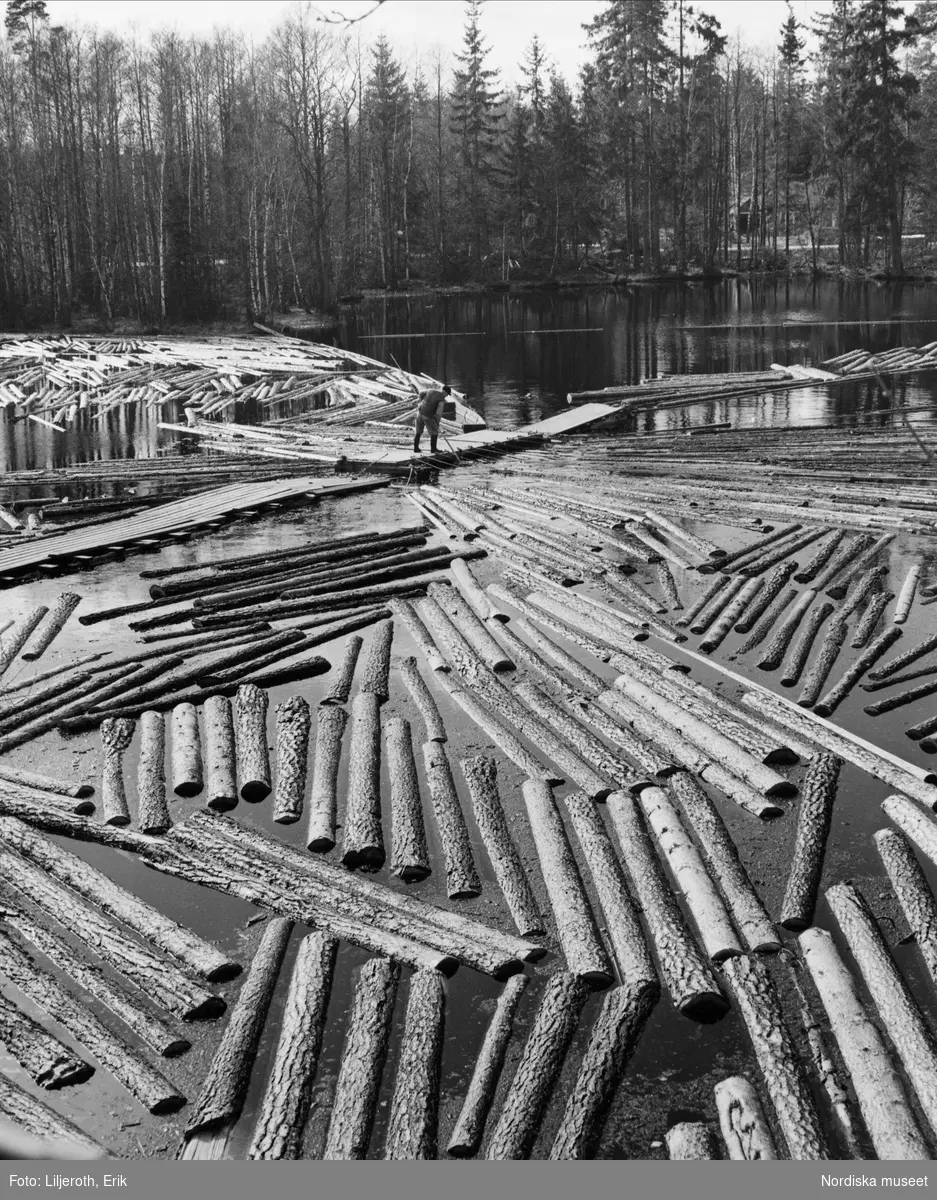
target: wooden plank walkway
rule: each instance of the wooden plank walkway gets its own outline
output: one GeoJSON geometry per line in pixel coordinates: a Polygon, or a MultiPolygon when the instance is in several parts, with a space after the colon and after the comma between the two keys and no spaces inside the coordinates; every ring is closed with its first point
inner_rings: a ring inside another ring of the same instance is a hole
{"type": "Polygon", "coordinates": [[[153,539],[186,531],[225,520],[245,511],[306,497],[310,499],[379,487],[391,482],[388,476],[358,477],[352,480],[324,479],[310,475],[230,485],[206,491],[158,506],[129,519],[117,519],[51,537],[36,539],[0,553],[0,581],[7,582],[24,572],[43,569],[112,549],[124,550],[145,545],[153,539]]]}

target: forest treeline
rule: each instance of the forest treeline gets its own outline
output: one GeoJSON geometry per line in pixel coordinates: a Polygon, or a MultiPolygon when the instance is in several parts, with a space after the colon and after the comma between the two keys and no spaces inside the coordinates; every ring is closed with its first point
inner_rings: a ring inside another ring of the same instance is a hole
{"type": "Polygon", "coordinates": [[[326,308],[362,288],[541,278],[578,270],[626,273],[786,267],[795,255],[817,270],[832,244],[842,268],[903,272],[903,236],[937,226],[937,0],[922,0],[911,15],[890,0],[836,0],[806,31],[791,9],[770,52],[730,43],[713,17],[685,0],[612,0],[584,30],[589,55],[577,81],[568,81],[551,66],[550,49],[535,34],[523,51],[518,86],[507,89],[490,66],[483,4],[469,0],[460,52],[403,62],[383,36],[369,38],[367,21],[342,28],[299,6],[255,46],[233,30],[195,39],[164,31],[143,40],[90,27],[54,27],[43,0],[8,0],[0,48],[0,325],[26,327],[90,314],[103,323],[130,317],[147,325],[256,317],[293,306],[326,308]]]}

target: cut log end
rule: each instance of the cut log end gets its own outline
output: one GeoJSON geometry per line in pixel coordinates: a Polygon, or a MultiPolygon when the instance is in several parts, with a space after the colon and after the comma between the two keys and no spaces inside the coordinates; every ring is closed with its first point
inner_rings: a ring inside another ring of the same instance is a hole
{"type": "Polygon", "coordinates": [[[334,849],[336,843],[334,838],[327,836],[323,836],[317,835],[307,842],[307,848],[311,851],[318,853],[326,853],[334,849]]]}
{"type": "MultiPolygon", "coordinates": [[[[236,796],[216,795],[208,798],[206,804],[209,809],[219,812],[227,812],[232,810],[237,807],[238,801],[236,796]]],[[[143,832],[150,832],[148,829],[143,832]]]]}
{"type": "Polygon", "coordinates": [[[679,1010],[684,1016],[701,1024],[714,1024],[722,1020],[730,1010],[730,1006],[725,996],[718,992],[697,992],[687,997],[679,1004],[679,1010]]]}
{"type": "Polygon", "coordinates": [[[242,783],[240,790],[241,799],[248,803],[258,803],[263,801],[270,795],[271,787],[267,781],[261,780],[247,780],[242,783]]]}
{"type": "Polygon", "coordinates": [[[180,798],[191,798],[199,795],[203,789],[203,783],[199,780],[185,780],[178,783],[173,790],[175,795],[180,798]]]}
{"type": "Polygon", "coordinates": [[[392,870],[390,873],[405,882],[419,882],[430,876],[432,872],[430,867],[420,863],[414,864],[403,864],[392,870]]]}

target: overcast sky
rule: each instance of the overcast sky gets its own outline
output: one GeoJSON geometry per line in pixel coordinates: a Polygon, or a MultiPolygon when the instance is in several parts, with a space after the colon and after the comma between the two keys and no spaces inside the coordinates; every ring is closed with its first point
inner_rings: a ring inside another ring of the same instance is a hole
{"type": "MultiPolygon", "coordinates": [[[[47,0],[52,22],[65,25],[76,21],[124,31],[135,27],[142,34],[164,27],[175,28],[179,33],[208,34],[217,26],[237,28],[259,43],[283,15],[298,7],[297,0],[47,0]]],[[[517,65],[532,34],[536,31],[555,64],[572,83],[586,55],[583,25],[606,6],[594,0],[487,0],[482,13],[482,29],[491,48],[490,65],[501,71],[504,84],[518,82],[517,65]]],[[[409,61],[417,54],[426,55],[438,48],[450,54],[460,50],[466,5],[460,0],[385,0],[385,4],[351,29],[371,41],[380,31],[386,34],[399,57],[409,61]]],[[[702,0],[699,6],[715,15],[732,39],[740,32],[744,43],[768,51],[780,41],[778,31],[788,12],[783,0],[702,0]]],[[[357,17],[373,8],[373,0],[325,0],[316,6],[324,14],[357,17]]],[[[792,6],[799,20],[806,24],[819,9],[830,8],[833,0],[794,0],[792,6]]]]}

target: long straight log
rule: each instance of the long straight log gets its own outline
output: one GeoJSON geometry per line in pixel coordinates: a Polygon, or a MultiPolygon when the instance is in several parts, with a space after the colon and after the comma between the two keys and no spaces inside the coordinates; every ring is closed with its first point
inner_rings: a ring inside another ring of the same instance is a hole
{"type": "Polygon", "coordinates": [[[922,564],[918,563],[910,568],[899,593],[893,618],[893,624],[898,625],[905,623],[912,607],[922,568],[922,564]]]}
{"type": "Polygon", "coordinates": [[[489,669],[495,672],[503,672],[515,670],[515,666],[491,633],[465,601],[459,592],[450,586],[438,584],[429,584],[428,595],[436,601],[462,635],[466,638],[489,669]]]}
{"type": "Polygon", "coordinates": [[[871,598],[861,618],[857,623],[851,645],[855,649],[860,649],[866,645],[873,633],[887,606],[894,597],[894,593],[885,591],[871,598]]]}
{"type": "Polygon", "coordinates": [[[384,1158],[390,1160],[431,1159],[436,1156],[438,1112],[445,1002],[444,982],[437,972],[419,971],[411,977],[405,1024],[390,1111],[384,1158]]]}
{"type": "Polygon", "coordinates": [[[259,1043],[293,926],[293,922],[282,918],[272,918],[265,929],[231,1015],[202,1086],[200,1095],[188,1117],[185,1128],[186,1137],[236,1121],[242,1112],[259,1043]]]}
{"type": "Polygon", "coordinates": [[[714,1090],[722,1135],[727,1148],[730,1160],[753,1161],[777,1160],[779,1155],[757,1091],[749,1081],[740,1075],[719,1081],[714,1090]]]}
{"type": "Polygon", "coordinates": [[[0,993],[0,1040],[7,1051],[38,1086],[48,1090],[57,1089],[84,1082],[94,1074],[94,1067],[87,1063],[55,1036],[0,993]]]}
{"type": "Polygon", "coordinates": [[[0,1075],[0,1114],[37,1141],[36,1149],[26,1150],[30,1157],[36,1157],[40,1154],[69,1159],[92,1159],[104,1157],[107,1153],[101,1145],[66,1118],[40,1100],[24,1090],[4,1075],[0,1075]]]}
{"type": "Polygon", "coordinates": [[[814,706],[814,711],[820,716],[829,716],[849,693],[868,668],[882,656],[885,652],[903,634],[900,628],[893,626],[884,631],[858,656],[843,675],[814,706]]]}
{"type": "Polygon", "coordinates": [[[868,678],[872,681],[885,680],[918,660],[937,648],[937,634],[933,634],[889,661],[882,666],[869,671],[868,678]]]}
{"type": "Polygon", "coordinates": [[[873,592],[882,590],[887,583],[889,576],[889,570],[887,566],[881,566],[870,570],[856,580],[855,586],[847,596],[843,608],[844,618],[849,616],[863,607],[873,592]]]}
{"type": "Polygon", "coordinates": [[[476,614],[483,622],[490,619],[505,620],[504,614],[499,614],[488,596],[479,584],[465,560],[461,558],[455,558],[450,565],[450,571],[454,581],[466,602],[471,605],[476,614]]]}
{"type": "Polygon", "coordinates": [[[165,727],[163,713],[148,710],[142,714],[139,721],[140,737],[137,778],[138,826],[143,834],[163,834],[172,824],[166,799],[165,772],[165,727]]]}
{"type": "Polygon", "coordinates": [[[613,980],[612,968],[598,934],[583,884],[562,823],[550,786],[543,781],[527,779],[522,789],[534,842],[555,920],[556,933],[570,972],[595,987],[607,987],[613,980]]]}
{"type": "Polygon", "coordinates": [[[798,1161],[826,1159],[828,1154],[822,1122],[800,1059],[785,1021],[776,989],[762,960],[751,955],[727,960],[722,969],[730,985],[739,1012],[748,1032],[763,1079],[791,1158],[798,1161]]]}
{"type": "Polygon", "coordinates": [[[346,703],[350,694],[351,687],[358,658],[363,642],[361,636],[353,635],[346,643],[344,652],[335,671],[335,675],[328,690],[320,702],[325,705],[346,703]]]}
{"type": "Polygon", "coordinates": [[[933,984],[937,988],[937,902],[924,874],[905,837],[895,830],[885,829],[874,833],[876,848],[888,874],[894,892],[914,937],[933,984]]]}
{"type": "Polygon", "coordinates": [[[864,1008],[854,980],[839,954],[829,933],[815,926],[800,934],[801,949],[852,1082],[862,1115],[879,1159],[920,1160],[930,1158],[930,1152],[910,1105],[902,1082],[879,1032],[864,1008]]]}
{"type": "Polygon", "coordinates": [[[717,649],[765,584],[762,578],[755,578],[743,583],[722,611],[700,644],[700,650],[707,653],[717,649]]]}
{"type": "Polygon", "coordinates": [[[811,925],[817,897],[842,761],[833,754],[821,753],[811,760],[803,783],[790,871],[778,923],[790,930],[800,931],[811,925]]]}
{"type": "Polygon", "coordinates": [[[431,872],[423,816],[422,802],[414,757],[409,723],[399,716],[389,716],[383,723],[391,788],[392,840],[391,873],[406,881],[425,879],[431,872]]]}
{"type": "Polygon", "coordinates": [[[342,740],[347,718],[344,708],[320,706],[317,712],[313,775],[309,808],[309,822],[305,841],[310,850],[326,852],[334,848],[336,833],[337,783],[342,740]]]}
{"type": "Polygon", "coordinates": [[[201,747],[196,706],[189,703],[175,705],[172,714],[172,781],[174,794],[181,797],[191,797],[199,794],[203,787],[201,747]]]}
{"type": "Polygon", "coordinates": [[[803,618],[816,596],[813,590],[807,589],[798,596],[793,606],[777,629],[771,641],[764,650],[758,664],[760,670],[773,670],[780,666],[788,646],[803,618]]]}
{"type": "Polygon", "coordinates": [[[698,599],[676,622],[677,627],[687,627],[692,625],[702,613],[715,604],[718,597],[731,581],[729,575],[717,575],[706,590],[698,599]]]}
{"type": "Polygon", "coordinates": [[[0,763],[0,779],[20,783],[39,790],[58,793],[63,797],[71,797],[77,799],[86,799],[95,793],[94,785],[84,781],[72,783],[40,773],[13,767],[0,763]]]}
{"type": "Polygon", "coordinates": [[[440,713],[430,690],[419,671],[416,659],[411,656],[394,659],[394,665],[400,674],[412,699],[420,711],[426,730],[426,740],[444,742],[448,740],[440,713]]]}
{"type": "Polygon", "coordinates": [[[450,899],[478,895],[481,891],[481,884],[476,870],[468,832],[444,747],[440,742],[429,741],[423,744],[423,760],[437,827],[445,861],[447,892],[450,899]]]}
{"type": "Polygon", "coordinates": [[[698,951],[655,854],[636,799],[619,791],[608,798],[608,809],[618,836],[619,850],[654,944],[663,982],[675,1006],[689,1018],[707,1023],[721,1019],[728,1010],[728,1005],[711,970],[698,951]]]}
{"type": "Polygon", "coordinates": [[[36,661],[42,656],[62,630],[82,598],[78,593],[63,592],[57,599],[48,615],[48,619],[32,646],[23,652],[22,657],[24,661],[36,661]]]}
{"type": "Polygon", "coordinates": [[[759,645],[774,627],[778,619],[791,603],[799,599],[799,594],[796,589],[789,589],[778,596],[774,603],[767,609],[752,630],[749,636],[737,651],[738,655],[746,654],[759,645]]]}
{"type": "Polygon", "coordinates": [[[206,699],[203,706],[203,717],[205,732],[205,772],[207,788],[206,803],[209,808],[219,811],[231,811],[238,803],[234,733],[230,701],[226,696],[216,695],[206,699]]]}
{"type": "MultiPolygon", "coordinates": [[[[14,817],[0,817],[0,837],[4,844],[40,868],[49,876],[131,929],[199,976],[211,982],[231,980],[241,973],[241,966],[213,945],[174,921],[114,882],[104,873],[14,817]]],[[[147,847],[149,840],[115,830],[111,844],[139,852],[147,847]]],[[[74,820],[53,831],[82,837],[83,830],[75,828],[74,820]]],[[[88,825],[100,830],[90,821],[88,825]]]]}
{"type": "Polygon", "coordinates": [[[774,548],[761,557],[746,564],[737,564],[735,569],[745,576],[754,576],[788,559],[791,554],[797,553],[823,536],[826,531],[823,528],[800,534],[789,543],[785,543],[774,548]]]}
{"type": "Polygon", "coordinates": [[[302,1157],[303,1134],[312,1103],[313,1086],[317,1069],[338,944],[335,938],[320,932],[309,934],[302,940],[294,963],[281,1024],[277,1048],[248,1155],[251,1160],[297,1159],[302,1157]]]}
{"type": "Polygon", "coordinates": [[[394,628],[393,621],[382,621],[375,627],[363,663],[360,685],[361,692],[373,693],[382,702],[389,698],[389,683],[390,657],[394,628]]]}
{"type": "Polygon", "coordinates": [[[276,715],[276,783],[274,797],[273,821],[282,824],[291,824],[299,821],[302,815],[306,785],[308,748],[311,720],[309,705],[302,696],[293,696],[278,704],[276,715]]]}
{"type": "Polygon", "coordinates": [[[238,688],[235,700],[235,734],[239,791],[242,799],[250,803],[258,803],[265,799],[271,792],[271,779],[267,733],[268,698],[266,692],[252,684],[245,684],[238,688]]]}
{"type": "Polygon", "coordinates": [[[816,578],[822,568],[829,562],[833,555],[839,548],[846,536],[846,530],[837,530],[829,533],[824,541],[804,567],[795,573],[794,578],[796,582],[805,583],[810,582],[816,578]]]}
{"type": "Polygon", "coordinates": [[[410,601],[399,599],[391,602],[391,609],[395,616],[399,617],[426,660],[433,672],[447,672],[451,669],[449,664],[439,650],[414,607],[410,601]]]}
{"type": "Polygon", "coordinates": [[[486,1156],[488,1160],[528,1159],[588,994],[588,987],[582,979],[565,972],[556,972],[547,982],[519,1064],[511,1083],[490,1141],[486,1156]]]}
{"type": "Polygon", "coordinates": [[[838,656],[845,639],[847,630],[846,623],[837,616],[831,621],[813,664],[804,676],[802,689],[796,703],[802,707],[809,708],[816,703],[822,688],[838,656]]]}
{"type": "Polygon", "coordinates": [[[937,1046],[922,1013],[897,967],[880,930],[862,895],[850,883],[841,883],[827,890],[826,898],[846,938],[849,948],[878,1011],[885,1030],[896,1050],[904,1070],[918,1098],[925,1116],[933,1131],[937,1125],[937,1046]]]}
{"type": "Polygon", "coordinates": [[[841,598],[845,593],[845,588],[851,578],[852,572],[842,582],[843,591],[837,597],[830,586],[838,575],[847,567],[856,565],[859,556],[864,557],[863,553],[870,545],[872,540],[867,534],[853,536],[843,542],[825,566],[813,581],[815,590],[819,592],[825,591],[834,598],[841,598]]]}
{"type": "Polygon", "coordinates": [[[26,614],[5,641],[0,651],[0,678],[4,675],[49,610],[46,606],[37,606],[26,614]]]}
{"type": "Polygon", "coordinates": [[[342,863],[352,868],[363,866],[373,870],[383,866],[385,855],[381,818],[380,781],[380,699],[374,692],[360,692],[352,703],[349,755],[349,775],[342,852],[342,863]]]}
{"type": "Polygon", "coordinates": [[[730,576],[729,586],[721,590],[704,606],[689,626],[691,632],[697,635],[704,634],[712,623],[722,612],[741,592],[745,585],[745,579],[730,576]]]}
{"type": "Polygon", "coordinates": [[[102,723],[101,731],[102,749],[102,784],[101,788],[102,814],[105,824],[121,826],[130,825],[130,816],[123,776],[123,757],[133,738],[135,722],[124,719],[109,719],[102,723]]]}
{"type": "Polygon", "coordinates": [[[931,680],[925,683],[895,694],[865,707],[863,711],[872,716],[877,716],[908,704],[937,692],[937,682],[931,680]]]}
{"type": "MultiPolygon", "coordinates": [[[[358,969],[356,986],[344,1042],[323,1155],[324,1160],[358,1160],[365,1158],[370,1140],[393,1022],[393,1011],[400,971],[396,963],[385,958],[373,958],[358,969]]],[[[521,975],[512,978],[526,979],[521,975]]]]}
{"type": "Polygon", "coordinates": [[[71,994],[65,991],[54,977],[35,963],[24,946],[7,931],[0,930],[0,968],[7,979],[23,992],[92,1054],[104,1068],[110,1072],[145,1109],[154,1114],[173,1113],[186,1103],[185,1097],[146,1059],[107,1027],[71,994]]]}
{"type": "Polygon", "coordinates": [[[828,601],[815,608],[811,609],[797,639],[792,646],[779,681],[782,686],[789,687],[794,686],[800,678],[821,625],[835,610],[835,605],[828,601]]]}
{"type": "Polygon", "coordinates": [[[750,633],[775,600],[780,594],[796,568],[794,562],[782,562],[764,579],[764,586],[755,597],[734,627],[734,631],[741,634],[750,633]]]}

